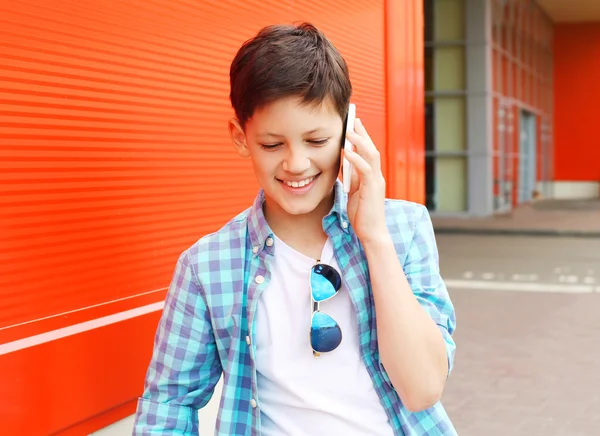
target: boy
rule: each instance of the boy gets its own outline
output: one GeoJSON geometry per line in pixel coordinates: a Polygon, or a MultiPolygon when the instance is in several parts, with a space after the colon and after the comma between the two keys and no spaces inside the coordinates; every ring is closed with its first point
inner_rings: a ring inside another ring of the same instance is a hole
{"type": "Polygon", "coordinates": [[[243,45],[230,66],[231,100],[236,117],[230,121],[231,139],[241,157],[250,158],[261,190],[254,204],[216,233],[206,236],[183,253],[178,261],[158,330],[144,394],[139,400],[134,434],[198,434],[197,410],[208,403],[221,374],[224,378],[216,435],[415,435],[453,435],[457,434],[439,401],[456,349],[451,335],[455,327],[454,310],[438,268],[436,242],[426,208],[406,201],[386,200],[379,154],[360,120],[356,119],[355,132],[346,134],[357,150],[345,154],[355,169],[350,193],[346,196],[338,179],[345,118],[352,91],[346,63],[326,37],[309,23],[298,26],[269,26],[243,45]]]}

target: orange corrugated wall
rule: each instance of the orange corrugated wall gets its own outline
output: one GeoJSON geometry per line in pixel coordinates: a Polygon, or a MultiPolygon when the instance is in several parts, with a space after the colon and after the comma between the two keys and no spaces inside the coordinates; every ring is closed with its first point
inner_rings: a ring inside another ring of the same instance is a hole
{"type": "Polygon", "coordinates": [[[258,189],[249,162],[237,158],[228,138],[226,122],[232,113],[228,99],[228,66],[239,45],[266,24],[307,20],[323,28],[349,61],[358,111],[383,156],[390,196],[423,201],[422,3],[387,0],[323,1],[266,1],[132,0],[128,1],[0,0],[0,370],[2,435],[87,434],[133,412],[147,366],[159,312],[178,254],[201,236],[220,227],[226,220],[249,205],[258,189]]]}
{"type": "Polygon", "coordinates": [[[600,92],[600,22],[591,23],[560,23],[555,26],[554,37],[554,123],[555,134],[554,157],[555,181],[583,181],[600,182],[600,131],[598,127],[600,92]]]}
{"type": "Polygon", "coordinates": [[[425,200],[424,99],[424,23],[422,0],[408,1],[387,0],[385,18],[386,24],[387,118],[387,146],[388,162],[387,175],[388,196],[395,198],[404,198],[424,204],[425,200]]]}

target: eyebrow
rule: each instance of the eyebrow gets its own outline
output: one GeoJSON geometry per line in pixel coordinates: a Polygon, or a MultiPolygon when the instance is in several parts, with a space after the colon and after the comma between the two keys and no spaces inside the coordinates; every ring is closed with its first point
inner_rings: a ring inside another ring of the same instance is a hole
{"type": "MultiPolygon", "coordinates": [[[[303,135],[306,135],[315,133],[326,129],[323,127],[318,127],[320,128],[313,129],[309,131],[303,133],[303,135]]],[[[279,137],[283,137],[285,136],[280,134],[269,132],[267,132],[259,136],[266,136],[279,137]]]]}

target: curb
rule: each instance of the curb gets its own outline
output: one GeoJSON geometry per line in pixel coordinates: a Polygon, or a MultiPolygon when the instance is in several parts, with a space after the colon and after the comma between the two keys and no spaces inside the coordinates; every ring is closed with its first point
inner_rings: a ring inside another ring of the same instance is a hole
{"type": "Polygon", "coordinates": [[[434,232],[437,234],[476,235],[505,236],[524,236],[547,237],[560,237],[583,238],[600,238],[600,231],[570,230],[542,229],[510,229],[488,228],[471,228],[449,227],[434,227],[434,232]]]}

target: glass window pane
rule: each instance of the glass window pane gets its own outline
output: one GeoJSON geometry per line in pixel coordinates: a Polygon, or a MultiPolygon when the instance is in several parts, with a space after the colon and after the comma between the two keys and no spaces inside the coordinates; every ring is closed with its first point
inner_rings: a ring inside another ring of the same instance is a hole
{"type": "Polygon", "coordinates": [[[434,12],[435,16],[434,20],[435,24],[435,41],[461,40],[465,39],[465,23],[464,0],[436,0],[434,12]]]}
{"type": "Polygon", "coordinates": [[[436,175],[435,170],[435,159],[432,157],[426,157],[425,165],[425,169],[426,201],[426,207],[431,211],[436,210],[436,205],[435,196],[436,192],[435,185],[435,179],[436,175]]]}
{"type": "Polygon", "coordinates": [[[436,47],[434,57],[435,81],[435,90],[465,90],[465,52],[464,47],[436,47]]]}
{"type": "Polygon", "coordinates": [[[434,104],[432,98],[427,98],[425,104],[425,147],[426,151],[433,151],[435,147],[435,126],[434,122],[435,118],[435,109],[434,104]]]}
{"type": "Polygon", "coordinates": [[[497,92],[502,92],[501,85],[501,77],[502,79],[501,70],[501,54],[496,49],[492,49],[492,89],[497,92]]]}
{"type": "Polygon", "coordinates": [[[440,212],[464,212],[467,208],[466,183],[466,158],[446,157],[436,159],[436,184],[437,190],[436,195],[437,205],[436,210],[440,212]]]}
{"type": "Polygon", "coordinates": [[[424,38],[426,42],[431,42],[434,38],[434,0],[423,0],[424,12],[424,38]]]}
{"type": "Polygon", "coordinates": [[[434,91],[434,49],[431,47],[426,47],[425,50],[424,60],[425,80],[425,91],[434,91]]]}
{"type": "Polygon", "coordinates": [[[466,147],[466,106],[464,97],[438,97],[435,102],[435,115],[434,119],[435,131],[435,147],[437,151],[463,151],[466,147]]]}

